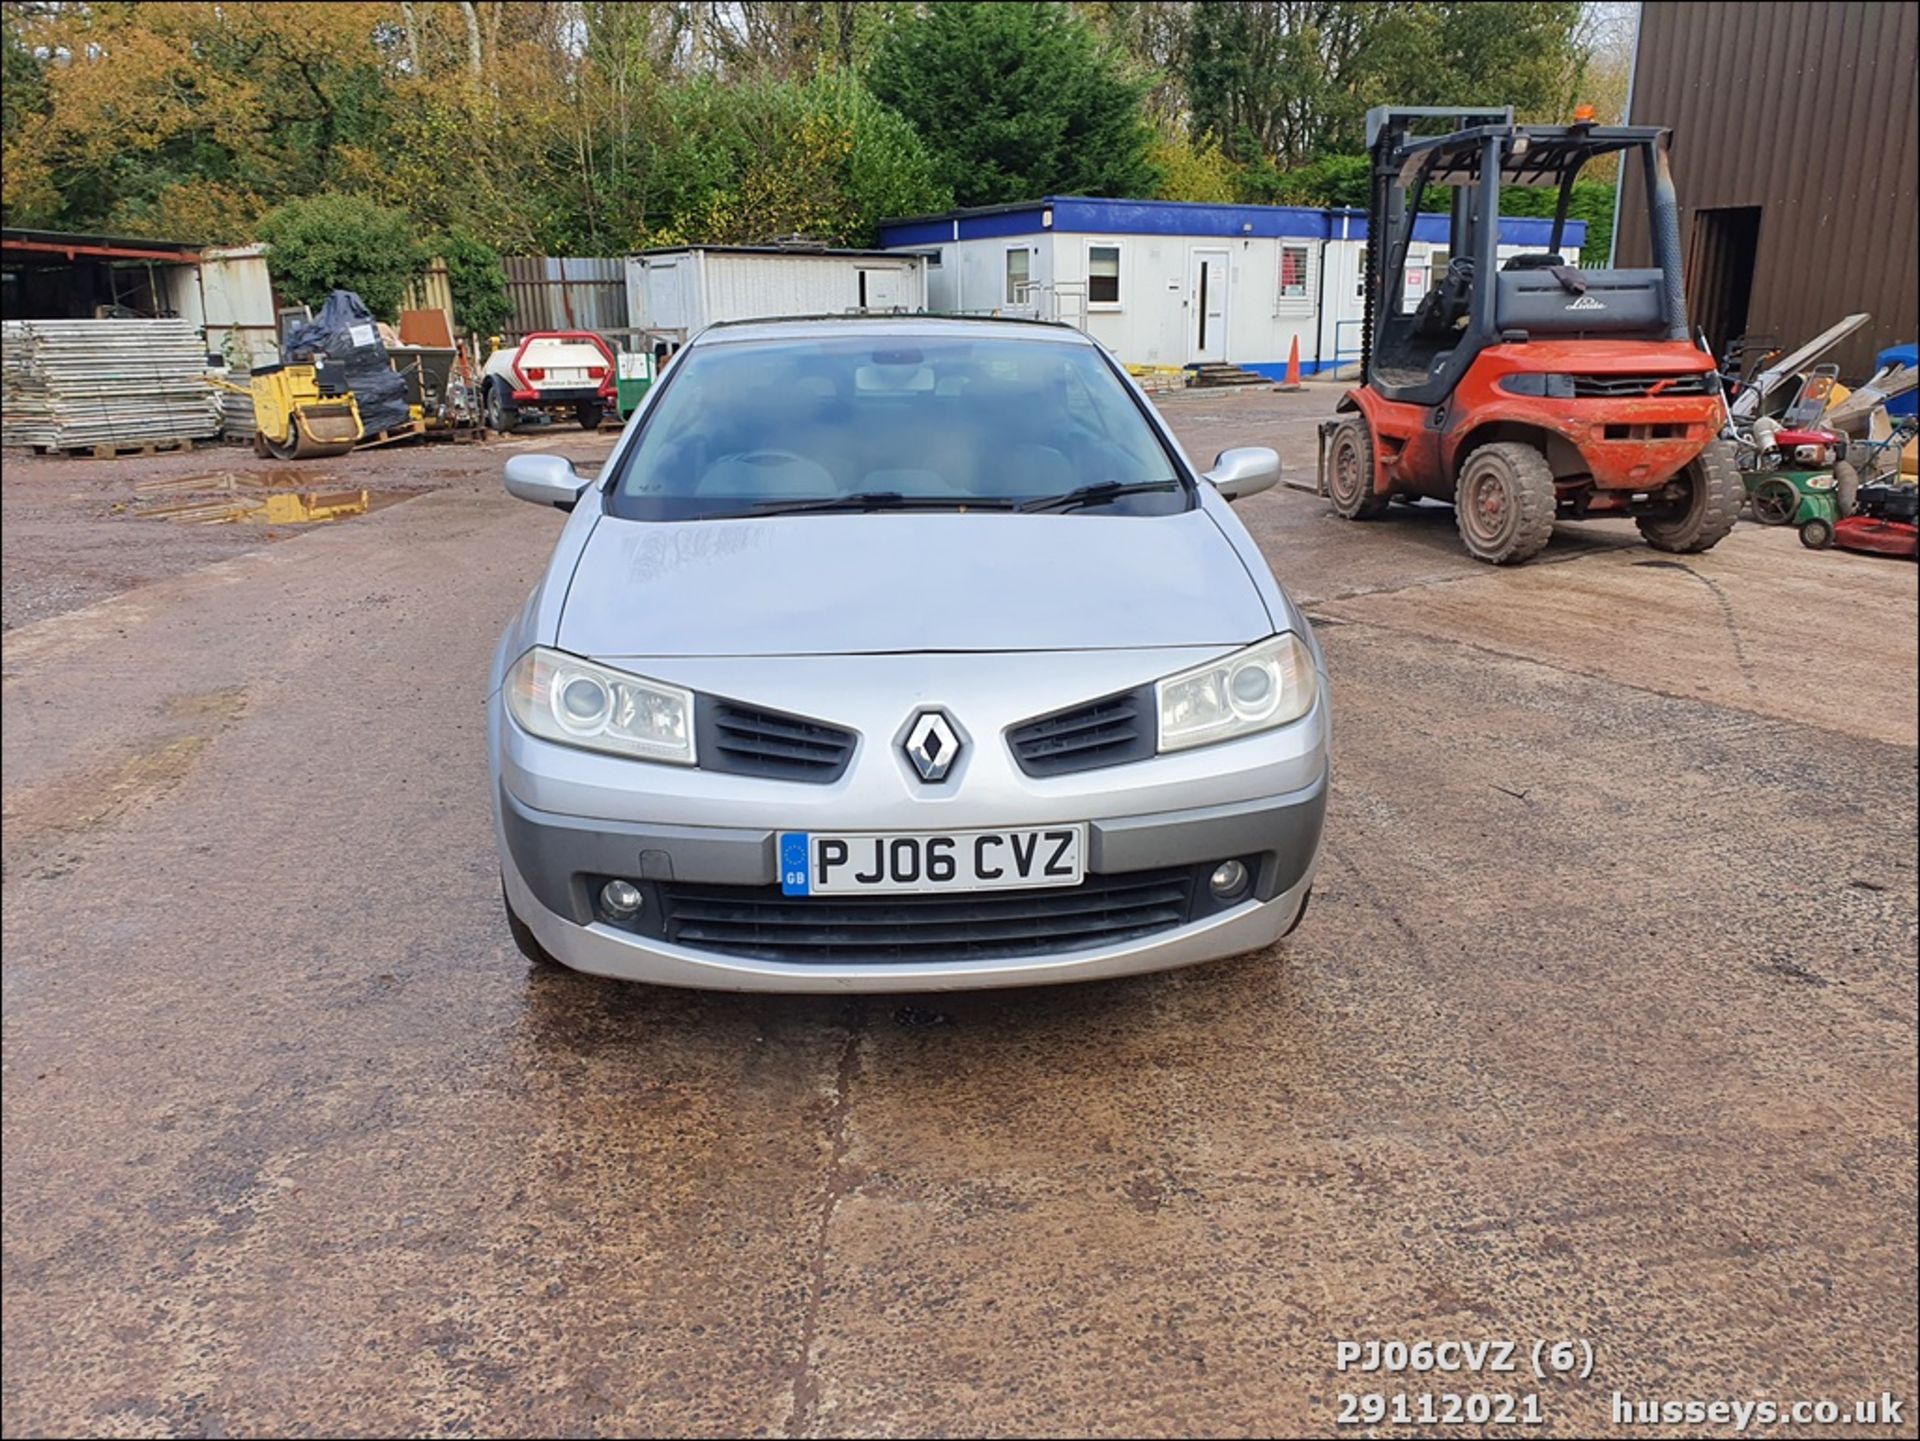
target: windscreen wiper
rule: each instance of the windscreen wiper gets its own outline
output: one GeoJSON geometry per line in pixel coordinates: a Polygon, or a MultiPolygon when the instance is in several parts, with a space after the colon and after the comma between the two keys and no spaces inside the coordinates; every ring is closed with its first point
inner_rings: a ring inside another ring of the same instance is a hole
{"type": "Polygon", "coordinates": [[[1022,502],[1013,508],[1022,512],[1036,512],[1071,509],[1082,506],[1102,504],[1130,495],[1184,488],[1179,479],[1169,478],[1164,480],[1126,483],[1110,481],[1080,487],[1058,495],[1041,497],[1022,502]]]}
{"type": "Polygon", "coordinates": [[[756,503],[746,510],[728,518],[826,512],[856,512],[917,509],[924,510],[1015,509],[1012,502],[999,498],[960,496],[909,496],[896,492],[878,492],[870,491],[823,498],[767,501],[756,503]]]}

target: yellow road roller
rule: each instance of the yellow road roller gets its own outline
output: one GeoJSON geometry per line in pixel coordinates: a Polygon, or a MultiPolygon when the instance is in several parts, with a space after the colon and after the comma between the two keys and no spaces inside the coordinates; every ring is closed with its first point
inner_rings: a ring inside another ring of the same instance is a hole
{"type": "Polygon", "coordinates": [[[262,367],[251,372],[249,390],[255,411],[255,450],[262,455],[284,460],[336,456],[349,452],[362,436],[362,425],[356,400],[351,390],[329,386],[313,362],[296,361],[262,367]]]}

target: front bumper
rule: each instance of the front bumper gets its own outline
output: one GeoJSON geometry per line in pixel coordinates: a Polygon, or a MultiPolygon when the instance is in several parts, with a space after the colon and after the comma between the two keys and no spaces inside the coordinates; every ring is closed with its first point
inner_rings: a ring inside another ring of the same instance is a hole
{"type": "MultiPolygon", "coordinates": [[[[575,969],[658,984],[740,990],[877,992],[1039,984],[1164,969],[1262,948],[1283,935],[1299,916],[1318,860],[1328,780],[1329,729],[1326,692],[1302,720],[1249,738],[1085,772],[1041,778],[1022,774],[1003,736],[1015,721],[1118,688],[1190,657],[1114,652],[1078,656],[1071,668],[1052,655],[755,659],[752,692],[772,707],[841,724],[859,737],[851,763],[832,783],[806,784],[601,756],[530,737],[511,721],[497,692],[488,706],[497,838],[509,903],[550,955],[575,969]],[[1087,824],[1087,893],[1031,891],[1045,925],[1008,924],[1005,892],[982,892],[978,929],[912,901],[883,915],[847,915],[778,897],[777,835],[783,830],[936,832],[1063,823],[1087,824]],[[948,708],[969,741],[947,784],[924,786],[912,773],[895,736],[911,707],[959,695],[948,708]],[[616,923],[595,909],[600,888],[613,877],[633,881],[647,896],[642,922],[616,923]],[[1245,892],[1223,902],[1210,896],[1204,877],[1222,860],[1243,860],[1254,878],[1245,892]],[[1113,900],[1121,888],[1185,886],[1143,918],[1113,900]],[[837,926],[897,928],[911,943],[854,948],[837,926]],[[675,898],[703,912],[717,926],[675,926],[675,898]],[[783,946],[799,930],[815,930],[803,946],[783,946]],[[1019,933],[1012,948],[980,940],[1019,933]]],[[[711,695],[741,680],[738,662],[691,660],[633,668],[711,695]]]]}
{"type": "Polygon", "coordinates": [[[550,954],[573,969],[630,980],[707,989],[818,992],[933,990],[1042,984],[1125,975],[1177,967],[1264,948],[1289,930],[1303,909],[1318,861],[1326,792],[1324,773],[1311,787],[1290,794],[1195,810],[1093,821],[1089,826],[1088,878],[1117,880],[1193,867],[1198,875],[1222,859],[1246,860],[1253,877],[1247,898],[1223,906],[1196,894],[1190,919],[1110,944],[1084,944],[1068,936],[1022,954],[987,957],[920,955],[910,961],[785,960],[685,944],[616,924],[596,914],[595,893],[605,878],[628,877],[641,883],[651,908],[689,883],[711,896],[728,887],[756,900],[777,886],[776,833],[735,828],[651,826],[567,818],[531,811],[502,790],[497,813],[508,901],[550,954]]]}

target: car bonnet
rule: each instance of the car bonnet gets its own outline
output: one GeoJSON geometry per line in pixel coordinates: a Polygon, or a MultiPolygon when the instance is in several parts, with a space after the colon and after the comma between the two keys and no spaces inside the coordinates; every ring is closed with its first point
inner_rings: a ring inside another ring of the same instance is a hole
{"type": "Polygon", "coordinates": [[[1273,622],[1241,559],[1209,516],[1199,508],[1171,516],[1135,517],[1081,513],[1034,515],[966,513],[818,515],[669,523],[600,518],[579,557],[560,616],[557,645],[573,653],[598,658],[1104,649],[1249,643],[1271,633],[1273,622]]]}

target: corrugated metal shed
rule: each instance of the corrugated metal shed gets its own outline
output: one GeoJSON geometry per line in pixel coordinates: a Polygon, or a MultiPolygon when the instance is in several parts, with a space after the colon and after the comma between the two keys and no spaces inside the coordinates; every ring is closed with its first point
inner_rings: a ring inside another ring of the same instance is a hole
{"type": "Polygon", "coordinates": [[[205,250],[198,271],[179,269],[171,274],[169,289],[177,315],[204,329],[207,351],[223,354],[239,365],[266,364],[279,359],[275,305],[265,245],[255,244],[248,246],[205,250]]]}
{"type": "Polygon", "coordinates": [[[629,325],[623,263],[615,257],[504,257],[512,315],[508,322],[510,340],[538,330],[587,330],[606,333],[624,331],[629,325]]]}
{"type": "MultiPolygon", "coordinates": [[[[1848,313],[1867,310],[1874,319],[1832,355],[1849,379],[1865,376],[1878,349],[1913,338],[1920,327],[1920,247],[1916,73],[1920,66],[1920,7],[1910,3],[1728,4],[1707,0],[1651,0],[1642,10],[1629,120],[1674,128],[1673,166],[1688,264],[1690,317],[1720,346],[1730,330],[1773,334],[1789,346],[1808,339],[1848,313]],[[1748,294],[1744,326],[1737,325],[1740,295],[1748,294]]],[[[1620,211],[1618,254],[1623,264],[1644,264],[1649,253],[1643,187],[1629,166],[1620,211]]]]}

